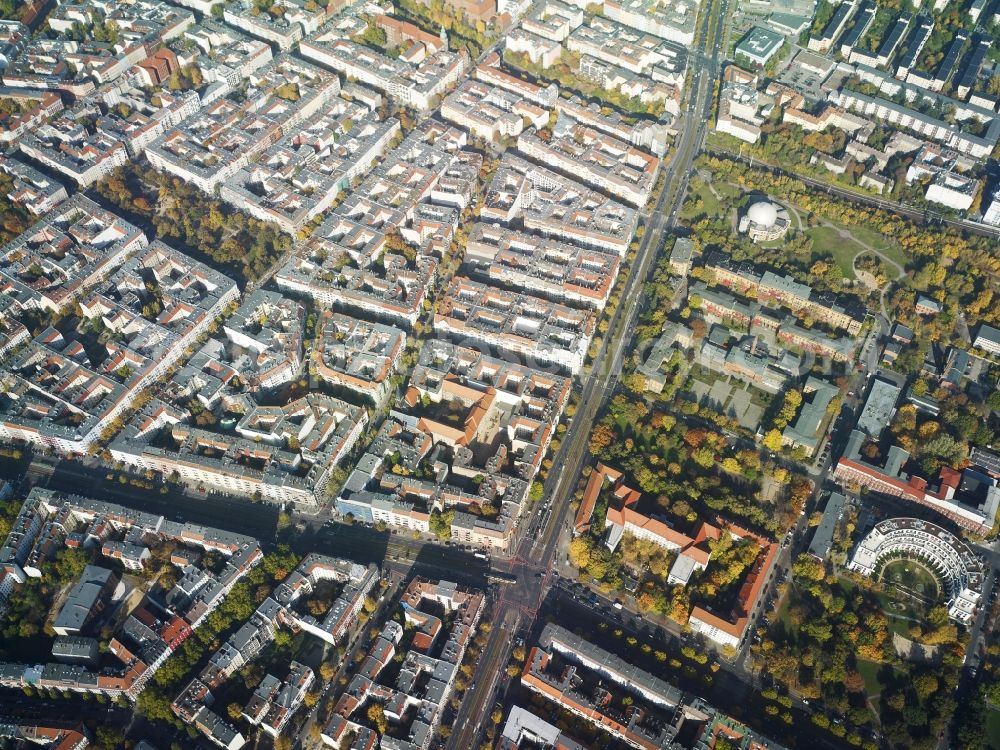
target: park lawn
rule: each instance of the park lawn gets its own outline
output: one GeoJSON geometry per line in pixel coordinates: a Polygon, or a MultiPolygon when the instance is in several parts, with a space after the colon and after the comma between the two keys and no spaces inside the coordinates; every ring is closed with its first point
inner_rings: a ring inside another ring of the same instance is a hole
{"type": "Polygon", "coordinates": [[[711,217],[718,217],[722,211],[722,206],[709,189],[707,185],[699,179],[692,180],[691,188],[684,206],[682,210],[682,217],[688,219],[695,217],[693,216],[704,214],[711,217]],[[696,198],[701,198],[703,205],[701,209],[697,210],[693,207],[696,198]]]}
{"type": "Polygon", "coordinates": [[[789,615],[792,598],[790,590],[782,599],[777,614],[777,618],[784,628],[786,632],[794,634],[797,630],[792,623],[789,615]]]}
{"type": "Polygon", "coordinates": [[[890,260],[898,264],[905,269],[908,258],[904,251],[893,241],[878,231],[862,225],[848,226],[839,224],[835,222],[830,222],[849,232],[860,242],[865,244],[882,253],[890,260]]]}
{"type": "Polygon", "coordinates": [[[887,613],[887,623],[889,628],[892,632],[900,635],[908,639],[910,638],[910,628],[915,624],[908,620],[887,613]]]}
{"type": "Polygon", "coordinates": [[[890,561],[883,568],[881,575],[883,582],[888,579],[890,583],[898,582],[906,588],[922,595],[926,598],[936,600],[939,595],[939,584],[931,572],[920,562],[903,558],[890,561]]]}
{"type": "Polygon", "coordinates": [[[694,365],[689,371],[689,376],[694,379],[702,382],[710,388],[719,380],[726,381],[726,375],[714,371],[701,365],[694,365]]]}
{"type": "Polygon", "coordinates": [[[857,254],[865,251],[864,247],[856,242],[842,238],[834,227],[820,226],[809,229],[806,233],[813,239],[813,251],[816,256],[831,255],[845,278],[851,280],[856,278],[853,266],[853,259],[857,254]]]}
{"type": "Polygon", "coordinates": [[[994,750],[1000,750],[1000,709],[989,708],[987,712],[985,725],[988,747],[994,750]]]}
{"type": "Polygon", "coordinates": [[[866,695],[875,695],[881,693],[882,685],[878,678],[878,671],[884,666],[880,663],[858,658],[857,667],[858,671],[864,679],[865,685],[866,695]]]}
{"type": "Polygon", "coordinates": [[[903,604],[900,600],[892,598],[888,593],[878,592],[877,596],[880,601],[883,612],[886,616],[888,628],[893,632],[910,639],[909,630],[914,623],[908,618],[921,619],[921,613],[911,606],[903,604]],[[902,610],[896,605],[902,603],[902,610]]]}
{"type": "Polygon", "coordinates": [[[734,199],[744,194],[744,190],[738,186],[728,182],[713,182],[712,184],[718,194],[727,199],[734,199]]]}
{"type": "Polygon", "coordinates": [[[759,406],[766,409],[770,404],[773,397],[763,391],[752,387],[747,389],[747,391],[750,395],[752,404],[759,406]]]}
{"type": "MultiPolygon", "coordinates": [[[[878,676],[879,671],[883,669],[886,665],[885,664],[864,659],[857,659],[857,669],[865,681],[866,690],[866,694],[870,696],[879,694],[882,690],[883,686],[878,676]]],[[[901,673],[901,670],[894,667],[894,672],[901,673]]]]}

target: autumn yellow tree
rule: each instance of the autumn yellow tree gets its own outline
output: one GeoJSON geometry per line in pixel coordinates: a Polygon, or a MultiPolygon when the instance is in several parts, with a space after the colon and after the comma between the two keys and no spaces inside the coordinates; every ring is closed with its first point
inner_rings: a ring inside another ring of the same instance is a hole
{"type": "Polygon", "coordinates": [[[374,727],[377,732],[381,735],[385,734],[388,728],[388,721],[385,715],[382,705],[377,703],[372,703],[367,710],[367,717],[374,727]]]}

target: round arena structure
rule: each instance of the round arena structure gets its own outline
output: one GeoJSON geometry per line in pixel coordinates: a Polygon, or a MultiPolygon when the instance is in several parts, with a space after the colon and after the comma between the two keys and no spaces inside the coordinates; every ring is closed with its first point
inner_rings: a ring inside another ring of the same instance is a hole
{"type": "Polygon", "coordinates": [[[886,562],[899,558],[910,558],[925,565],[938,579],[940,590],[952,619],[965,624],[971,621],[981,596],[984,577],[983,561],[970,546],[946,530],[930,522],[912,518],[896,518],[880,522],[861,540],[855,549],[848,567],[866,576],[874,576],[886,562]]]}
{"type": "Polygon", "coordinates": [[[784,207],[764,197],[759,197],[753,201],[739,219],[738,228],[740,232],[748,235],[753,242],[767,242],[779,239],[785,235],[790,227],[789,213],[784,207]]]}

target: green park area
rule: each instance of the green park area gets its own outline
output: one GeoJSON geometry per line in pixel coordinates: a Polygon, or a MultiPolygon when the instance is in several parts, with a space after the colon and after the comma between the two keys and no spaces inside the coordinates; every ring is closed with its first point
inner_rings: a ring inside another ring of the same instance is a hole
{"type": "Polygon", "coordinates": [[[752,243],[746,238],[733,232],[733,214],[752,192],[770,191],[769,187],[742,185],[741,174],[730,180],[726,175],[701,170],[690,182],[688,195],[681,212],[682,219],[696,232],[706,246],[714,246],[737,257],[766,265],[817,286],[841,293],[843,281],[856,281],[855,258],[876,255],[887,278],[896,278],[907,265],[906,255],[894,239],[867,225],[847,221],[819,210],[815,194],[774,196],[791,213],[792,233],[772,242],[752,243]]]}
{"type": "Polygon", "coordinates": [[[881,579],[887,589],[896,593],[898,598],[913,596],[926,602],[931,603],[937,600],[939,595],[939,589],[937,579],[929,569],[921,562],[911,559],[897,559],[887,563],[882,570],[881,579]]]}
{"type": "Polygon", "coordinates": [[[703,215],[728,220],[728,213],[740,202],[740,198],[745,195],[745,191],[739,186],[729,182],[718,180],[704,180],[700,175],[692,178],[689,184],[689,191],[681,212],[682,218],[689,219],[703,215]]]}
{"type": "Polygon", "coordinates": [[[698,178],[693,178],[690,184],[690,189],[686,200],[683,206],[681,214],[684,219],[690,219],[702,214],[717,217],[723,212],[724,208],[715,196],[707,183],[698,178]]]}
{"type": "Polygon", "coordinates": [[[905,269],[906,258],[901,248],[879,232],[863,226],[848,226],[832,223],[809,228],[805,233],[813,240],[812,253],[814,258],[831,256],[846,279],[853,279],[857,276],[854,271],[854,259],[860,253],[867,251],[874,251],[905,269]],[[841,231],[850,234],[849,238],[842,236],[841,231]]]}
{"type": "Polygon", "coordinates": [[[885,685],[884,680],[880,678],[880,673],[884,679],[889,673],[887,670],[891,670],[893,677],[899,676],[903,676],[904,673],[898,669],[879,662],[862,659],[857,659],[857,670],[863,678],[865,685],[865,695],[872,697],[880,695],[885,685]]]}
{"type": "Polygon", "coordinates": [[[905,267],[907,260],[906,255],[898,245],[881,233],[869,227],[862,225],[849,226],[834,222],[835,226],[851,233],[852,237],[861,244],[882,254],[891,261],[905,267]]]}
{"type": "Polygon", "coordinates": [[[986,715],[986,738],[988,743],[988,747],[992,750],[1000,750],[1000,710],[991,708],[986,715]]]}
{"type": "Polygon", "coordinates": [[[856,278],[853,265],[854,258],[860,253],[866,251],[863,246],[852,240],[843,238],[833,226],[816,226],[805,232],[813,241],[812,251],[814,259],[831,255],[846,280],[856,278]]]}
{"type": "MultiPolygon", "coordinates": [[[[898,747],[934,748],[952,712],[948,702],[959,677],[956,664],[962,648],[958,632],[943,606],[901,595],[902,583],[894,591],[848,572],[832,575],[824,563],[807,555],[800,555],[792,565],[792,576],[775,621],[750,652],[755,666],[795,694],[822,701],[827,711],[842,715],[845,724],[860,726],[878,724],[884,737],[898,747]],[[899,657],[894,639],[897,632],[923,647],[931,647],[941,654],[941,660],[899,657]],[[899,611],[888,606],[896,600],[905,608],[899,611]]],[[[886,574],[936,595],[937,585],[931,574],[910,560],[890,561],[886,574]]],[[[819,717],[821,727],[827,721],[819,717]]]]}

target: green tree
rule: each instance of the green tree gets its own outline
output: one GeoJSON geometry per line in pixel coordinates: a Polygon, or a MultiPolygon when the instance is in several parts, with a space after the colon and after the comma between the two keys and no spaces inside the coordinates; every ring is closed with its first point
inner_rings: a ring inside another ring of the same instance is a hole
{"type": "Polygon", "coordinates": [[[454,511],[444,511],[446,512],[433,511],[430,516],[429,525],[430,531],[443,541],[447,540],[451,538],[451,526],[455,515],[454,511]]]}
{"type": "Polygon", "coordinates": [[[536,480],[532,484],[529,490],[528,497],[531,502],[537,502],[541,500],[544,495],[544,487],[542,483],[536,480]]]}
{"type": "Polygon", "coordinates": [[[139,712],[148,719],[154,721],[170,721],[174,718],[170,705],[170,700],[161,692],[156,688],[152,686],[147,686],[140,694],[136,702],[136,707],[139,712]]]}
{"type": "Polygon", "coordinates": [[[122,744],[124,738],[120,729],[112,727],[101,726],[96,728],[94,736],[95,745],[102,750],[114,750],[122,744]]]}

